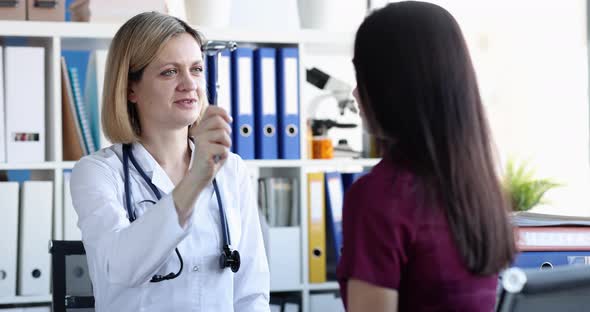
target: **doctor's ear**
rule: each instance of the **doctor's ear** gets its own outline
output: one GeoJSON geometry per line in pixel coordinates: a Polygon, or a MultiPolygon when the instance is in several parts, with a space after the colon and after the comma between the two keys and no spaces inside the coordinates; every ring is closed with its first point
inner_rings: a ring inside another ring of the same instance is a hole
{"type": "Polygon", "coordinates": [[[137,103],[137,94],[136,94],[131,86],[130,85],[127,89],[127,99],[128,101],[133,103],[137,103]]]}

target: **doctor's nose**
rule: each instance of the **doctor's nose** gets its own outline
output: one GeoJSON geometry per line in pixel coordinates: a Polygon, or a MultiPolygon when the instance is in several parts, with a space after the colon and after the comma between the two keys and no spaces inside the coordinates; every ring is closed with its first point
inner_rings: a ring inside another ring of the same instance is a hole
{"type": "Polygon", "coordinates": [[[177,87],[179,91],[193,91],[197,89],[199,82],[199,78],[194,76],[189,73],[183,73],[185,74],[181,75],[179,83],[177,87]]]}

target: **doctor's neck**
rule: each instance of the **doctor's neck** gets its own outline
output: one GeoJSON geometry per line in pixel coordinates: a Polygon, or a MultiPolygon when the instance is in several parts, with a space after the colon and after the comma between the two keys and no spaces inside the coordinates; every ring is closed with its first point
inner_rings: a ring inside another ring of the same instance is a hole
{"type": "Polygon", "coordinates": [[[149,130],[143,132],[141,138],[141,143],[152,156],[164,170],[170,169],[175,171],[181,168],[187,168],[190,161],[190,149],[187,137],[188,137],[188,128],[171,131],[163,131],[161,130],[152,132],[149,130]]]}

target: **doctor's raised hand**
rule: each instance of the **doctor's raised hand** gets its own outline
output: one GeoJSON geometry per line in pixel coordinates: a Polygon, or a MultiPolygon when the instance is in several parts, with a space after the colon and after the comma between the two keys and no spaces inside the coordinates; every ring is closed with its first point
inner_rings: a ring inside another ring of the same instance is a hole
{"type": "Polygon", "coordinates": [[[214,175],[225,162],[229,154],[229,149],[231,146],[231,128],[229,124],[232,120],[226,111],[220,107],[214,106],[210,106],[205,109],[204,115],[198,123],[189,129],[189,137],[193,139],[195,146],[195,164],[191,170],[195,175],[202,178],[202,183],[207,184],[211,183],[214,175]]]}
{"type": "Polygon", "coordinates": [[[205,110],[203,117],[192,125],[189,129],[189,137],[195,145],[193,156],[192,165],[188,172],[188,183],[181,185],[175,189],[173,197],[175,201],[181,225],[183,225],[192,212],[194,197],[192,194],[199,194],[201,191],[193,192],[189,191],[192,189],[201,190],[211,183],[217,172],[225,163],[229,154],[229,149],[231,146],[231,128],[229,125],[231,118],[224,109],[216,106],[207,106],[205,110]]]}
{"type": "Polygon", "coordinates": [[[82,158],[74,167],[70,183],[73,203],[87,256],[89,272],[93,285],[95,311],[269,311],[269,271],[261,233],[255,197],[246,165],[238,155],[231,153],[231,117],[221,108],[208,105],[202,48],[205,42],[203,36],[180,19],[150,11],[133,17],[120,28],[111,42],[106,63],[102,112],[102,125],[105,136],[114,144],[82,158]]]}

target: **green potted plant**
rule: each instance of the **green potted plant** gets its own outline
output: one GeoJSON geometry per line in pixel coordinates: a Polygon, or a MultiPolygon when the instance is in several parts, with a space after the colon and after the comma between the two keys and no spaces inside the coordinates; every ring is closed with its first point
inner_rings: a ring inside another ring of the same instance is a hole
{"type": "Polygon", "coordinates": [[[561,186],[561,184],[546,178],[544,179],[536,178],[534,170],[529,168],[528,162],[523,162],[516,164],[514,160],[510,159],[506,165],[503,181],[503,185],[508,195],[514,212],[518,212],[527,211],[539,204],[544,204],[548,202],[544,199],[545,193],[551,189],[561,186]]]}

